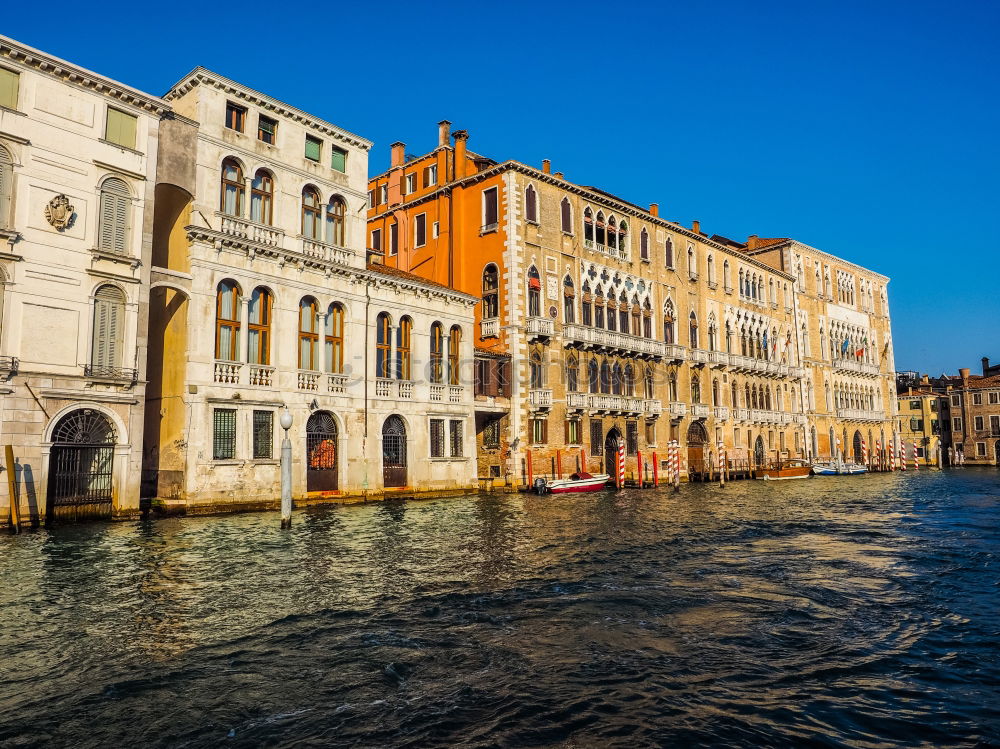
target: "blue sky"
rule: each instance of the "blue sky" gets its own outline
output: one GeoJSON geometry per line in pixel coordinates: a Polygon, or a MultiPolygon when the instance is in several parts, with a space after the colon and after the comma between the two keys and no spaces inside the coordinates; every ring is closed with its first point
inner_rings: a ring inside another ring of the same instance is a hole
{"type": "Polygon", "coordinates": [[[388,143],[401,139],[414,154],[435,146],[437,120],[447,119],[470,132],[470,148],[498,160],[513,158],[538,166],[545,157],[571,181],[595,185],[642,205],[659,201],[661,216],[730,237],[789,236],[889,275],[897,368],[939,372],[977,366],[984,355],[1000,360],[1000,227],[1000,2],[699,2],[642,4],[526,3],[519,0],[505,4],[401,3],[276,6],[271,17],[247,3],[234,12],[225,4],[178,12],[175,6],[121,4],[119,13],[71,13],[71,21],[60,20],[45,4],[12,3],[1,33],[157,95],[197,64],[204,65],[373,140],[372,173],[388,166],[388,143]]]}

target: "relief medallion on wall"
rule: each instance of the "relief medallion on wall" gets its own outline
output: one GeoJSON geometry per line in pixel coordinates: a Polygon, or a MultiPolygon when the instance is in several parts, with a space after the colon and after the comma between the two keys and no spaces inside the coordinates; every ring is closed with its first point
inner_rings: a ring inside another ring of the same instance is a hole
{"type": "Polygon", "coordinates": [[[69,199],[64,194],[60,194],[51,199],[45,207],[45,216],[48,223],[58,230],[61,231],[71,226],[74,218],[74,206],[70,204],[69,199]]]}

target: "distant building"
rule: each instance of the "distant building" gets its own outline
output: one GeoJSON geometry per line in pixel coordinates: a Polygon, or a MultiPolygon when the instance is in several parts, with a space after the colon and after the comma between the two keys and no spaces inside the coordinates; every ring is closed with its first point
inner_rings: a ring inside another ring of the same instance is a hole
{"type": "Polygon", "coordinates": [[[922,387],[907,386],[906,390],[901,390],[898,395],[899,413],[899,433],[907,460],[911,459],[914,444],[921,465],[948,465],[948,449],[951,445],[950,438],[949,395],[935,391],[926,386],[922,387]]]}
{"type": "Polygon", "coordinates": [[[971,375],[968,368],[959,369],[959,384],[952,388],[949,395],[950,399],[954,449],[963,454],[966,465],[1000,465],[1000,374],[985,374],[995,371],[996,367],[989,367],[989,359],[983,358],[983,375],[971,375]]]}

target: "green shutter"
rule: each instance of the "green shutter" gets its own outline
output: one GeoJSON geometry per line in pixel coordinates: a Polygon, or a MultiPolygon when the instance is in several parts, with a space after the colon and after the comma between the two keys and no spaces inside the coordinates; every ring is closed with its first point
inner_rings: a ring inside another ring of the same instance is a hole
{"type": "Polygon", "coordinates": [[[98,235],[98,249],[119,254],[127,254],[130,201],[126,184],[117,178],[110,178],[102,185],[100,197],[100,209],[98,235]]]}
{"type": "Polygon", "coordinates": [[[18,98],[19,78],[19,74],[6,69],[0,68],[0,106],[6,107],[12,110],[17,108],[18,98]]]}
{"type": "Polygon", "coordinates": [[[105,139],[112,143],[134,149],[136,145],[136,133],[137,117],[109,107],[107,111],[107,119],[105,139]]]}
{"type": "Polygon", "coordinates": [[[334,147],[333,146],[331,156],[331,167],[336,170],[342,172],[346,172],[346,158],[347,154],[344,150],[334,147]]]}
{"type": "Polygon", "coordinates": [[[310,160],[319,162],[320,158],[321,146],[321,141],[311,137],[307,136],[305,143],[305,157],[310,160]]]}

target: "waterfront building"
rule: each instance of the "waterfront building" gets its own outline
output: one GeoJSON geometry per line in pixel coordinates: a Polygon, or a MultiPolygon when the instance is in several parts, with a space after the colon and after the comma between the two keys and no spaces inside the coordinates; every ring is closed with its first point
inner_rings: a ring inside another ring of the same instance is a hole
{"type": "Polygon", "coordinates": [[[983,375],[972,375],[969,368],[961,368],[955,384],[948,392],[951,407],[952,437],[954,450],[962,455],[965,465],[1000,465],[1000,374],[992,374],[995,368],[991,368],[988,359],[983,358],[983,375]]]}
{"type": "Polygon", "coordinates": [[[473,307],[479,299],[381,262],[365,248],[365,191],[370,143],[346,130],[205,69],[197,67],[164,95],[179,115],[164,131],[159,173],[152,264],[150,378],[146,432],[145,491],[162,509],[188,512],[273,506],[279,496],[279,416],[286,406],[293,417],[293,494],[298,500],[362,498],[460,491],[476,486],[472,411],[473,307]]]}
{"type": "MultiPolygon", "coordinates": [[[[153,192],[161,118],[170,113],[167,102],[5,37],[0,37],[0,280],[2,287],[0,342],[0,442],[13,446],[21,512],[24,518],[103,516],[125,517],[138,513],[146,373],[147,323],[153,192]]],[[[10,501],[6,480],[0,482],[0,522],[7,522],[10,501]]]]}
{"type": "Polygon", "coordinates": [[[897,397],[898,403],[899,435],[908,461],[912,463],[912,451],[915,444],[918,460],[921,465],[945,465],[950,444],[949,413],[949,395],[934,391],[924,377],[923,387],[910,385],[899,391],[897,397]]]}
{"type": "Polygon", "coordinates": [[[408,157],[403,143],[392,144],[390,170],[369,179],[368,245],[385,254],[386,263],[480,297],[474,332],[478,349],[509,360],[509,413],[497,413],[495,401],[477,399],[477,433],[481,474],[520,484],[531,474],[567,473],[585,462],[589,471],[610,470],[619,444],[626,448],[630,476],[636,477],[640,452],[645,476],[653,458],[663,462],[668,442],[676,440],[682,445],[686,472],[703,475],[721,441],[730,460],[744,465],[806,455],[809,450],[803,384],[806,374],[798,349],[795,274],[724,239],[706,236],[696,221],[689,227],[661,218],[656,203],[645,209],[597,188],[572,183],[544,162],[541,170],[515,161],[499,163],[468,150],[468,134],[439,122],[437,148],[422,156],[408,157]]]}

